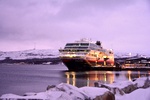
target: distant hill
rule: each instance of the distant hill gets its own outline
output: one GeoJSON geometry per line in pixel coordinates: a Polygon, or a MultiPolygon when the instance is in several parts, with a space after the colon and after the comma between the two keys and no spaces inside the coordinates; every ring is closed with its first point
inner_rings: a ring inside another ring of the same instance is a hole
{"type": "Polygon", "coordinates": [[[0,63],[21,63],[36,64],[44,64],[42,63],[47,64],[60,62],[59,55],[59,54],[58,50],[53,50],[47,49],[43,50],[45,49],[41,50],[32,49],[30,50],[18,51],[2,52],[1,50],[0,55],[0,63]]]}
{"type": "Polygon", "coordinates": [[[0,60],[4,60],[7,56],[8,57],[12,59],[25,59],[40,58],[55,58],[59,56],[59,54],[58,50],[53,50],[47,49],[43,50],[45,49],[41,50],[31,49],[31,50],[17,51],[3,52],[1,50],[0,55],[0,60]]]}
{"type": "Polygon", "coordinates": [[[129,57],[136,57],[134,56],[139,57],[150,57],[149,55],[140,54],[136,53],[127,53],[115,52],[114,55],[115,58],[129,58],[127,57],[131,58],[129,57]]]}

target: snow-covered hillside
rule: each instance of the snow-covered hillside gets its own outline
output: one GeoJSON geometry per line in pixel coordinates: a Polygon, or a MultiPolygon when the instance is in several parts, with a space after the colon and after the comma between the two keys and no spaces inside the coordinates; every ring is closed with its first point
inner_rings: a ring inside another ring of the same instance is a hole
{"type": "MultiPolygon", "coordinates": [[[[58,50],[44,49],[40,50],[32,49],[30,50],[18,51],[14,51],[6,52],[0,51],[0,60],[3,60],[8,57],[12,59],[17,59],[15,60],[20,59],[25,59],[40,58],[52,58],[57,57],[59,56],[59,52],[58,50]]],[[[114,57],[115,55],[115,58],[130,57],[136,56],[143,57],[150,57],[150,56],[144,55],[138,55],[135,53],[130,54],[132,53],[121,53],[115,52],[114,57]]]]}
{"type": "Polygon", "coordinates": [[[25,59],[40,58],[52,58],[60,56],[59,55],[59,51],[57,50],[53,50],[47,49],[43,50],[45,49],[41,50],[32,49],[30,50],[18,51],[4,52],[0,51],[0,60],[3,60],[8,57],[12,59],[25,59]]]}
{"type": "Polygon", "coordinates": [[[147,58],[145,57],[150,57],[149,55],[142,54],[134,53],[127,53],[115,52],[114,55],[115,58],[122,58],[135,57],[142,57],[147,58]]]}

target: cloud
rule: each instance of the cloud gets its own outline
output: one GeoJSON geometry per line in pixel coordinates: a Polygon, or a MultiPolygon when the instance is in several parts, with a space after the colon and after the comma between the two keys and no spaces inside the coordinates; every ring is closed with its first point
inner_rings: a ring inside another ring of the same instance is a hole
{"type": "Polygon", "coordinates": [[[140,48],[146,48],[149,40],[148,38],[150,29],[150,24],[149,17],[150,19],[149,5],[149,1],[145,0],[93,0],[95,1],[87,0],[12,0],[0,0],[0,36],[1,34],[0,40],[0,44],[3,45],[2,50],[10,50],[9,46],[4,46],[13,43],[16,45],[13,49],[14,50],[31,48],[35,42],[39,48],[56,48],[63,47],[66,42],[72,42],[81,38],[91,38],[94,40],[101,40],[103,44],[104,44],[106,48],[112,48],[116,51],[129,52],[129,51],[136,52],[147,52],[148,50],[142,51],[144,50],[140,48]],[[29,46],[25,46],[26,43],[29,46]]]}

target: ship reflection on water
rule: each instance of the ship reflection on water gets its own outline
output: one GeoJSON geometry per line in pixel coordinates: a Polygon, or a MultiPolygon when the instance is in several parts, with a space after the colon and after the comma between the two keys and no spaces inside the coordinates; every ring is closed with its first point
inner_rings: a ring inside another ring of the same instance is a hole
{"type": "Polygon", "coordinates": [[[114,76],[113,72],[107,71],[102,71],[104,72],[100,71],[89,71],[87,72],[65,72],[66,78],[66,80],[67,78],[66,83],[71,84],[71,85],[80,87],[83,86],[94,86],[94,82],[97,81],[101,81],[105,83],[112,83],[114,80],[114,76]]]}
{"type": "Polygon", "coordinates": [[[114,71],[89,71],[85,72],[65,72],[66,78],[66,83],[70,84],[74,86],[80,87],[85,86],[94,86],[94,82],[99,81],[103,83],[107,83],[110,84],[114,82],[115,81],[122,81],[120,80],[124,81],[128,80],[130,81],[134,79],[135,78],[139,78],[143,76],[150,76],[150,71],[145,72],[135,71],[124,71],[120,72],[114,71]]]}
{"type": "Polygon", "coordinates": [[[133,71],[127,71],[126,77],[127,77],[129,81],[132,81],[132,79],[137,78],[150,76],[150,71],[144,72],[139,71],[133,72],[135,71],[131,72],[133,71]]]}

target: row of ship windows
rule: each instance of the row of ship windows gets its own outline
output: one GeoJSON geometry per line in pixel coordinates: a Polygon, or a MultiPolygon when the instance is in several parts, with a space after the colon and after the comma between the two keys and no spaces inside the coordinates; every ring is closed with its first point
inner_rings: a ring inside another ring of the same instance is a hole
{"type": "Polygon", "coordinates": [[[90,43],[69,43],[67,44],[66,44],[65,48],[88,48],[92,49],[97,50],[100,48],[98,45],[90,43]]]}
{"type": "Polygon", "coordinates": [[[65,47],[65,49],[87,49],[89,47],[65,47]]]}
{"type": "Polygon", "coordinates": [[[77,50],[71,49],[73,50],[69,49],[64,49],[66,50],[59,50],[61,53],[61,51],[66,52],[89,52],[89,50],[77,50]]]}
{"type": "Polygon", "coordinates": [[[89,47],[66,47],[63,49],[89,49],[96,50],[100,50],[104,52],[107,51],[99,48],[89,47]]]}
{"type": "Polygon", "coordinates": [[[68,46],[72,46],[70,47],[77,46],[89,46],[89,43],[69,43],[65,45],[68,46]]]}
{"type": "MultiPolygon", "coordinates": [[[[58,51],[69,52],[89,52],[91,50],[87,50],[77,49],[78,50],[74,49],[63,49],[58,51]]],[[[101,52],[106,52],[102,50],[100,50],[102,51],[98,54],[103,54],[101,52]]],[[[112,54],[114,53],[110,51],[107,53],[112,54]]]]}
{"type": "Polygon", "coordinates": [[[97,57],[99,56],[96,54],[90,54],[90,53],[87,55],[97,57]]]}

